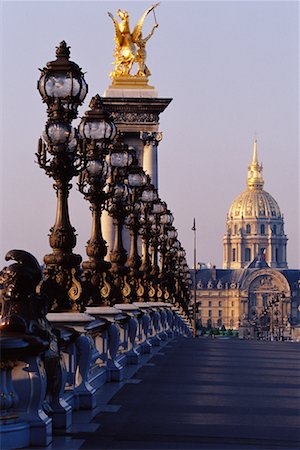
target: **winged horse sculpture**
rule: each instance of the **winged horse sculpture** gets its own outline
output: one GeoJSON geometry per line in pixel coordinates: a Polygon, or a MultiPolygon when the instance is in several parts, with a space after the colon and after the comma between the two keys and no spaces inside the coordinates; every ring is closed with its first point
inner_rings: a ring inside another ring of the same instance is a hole
{"type": "Polygon", "coordinates": [[[115,70],[109,75],[113,78],[124,76],[129,76],[134,62],[138,62],[138,76],[147,76],[151,73],[145,64],[146,53],[145,49],[146,43],[153,34],[155,29],[158,25],[155,18],[155,24],[149,34],[146,38],[142,38],[142,29],[146,16],[160,4],[156,3],[146,10],[134,28],[132,32],[130,31],[129,20],[129,15],[127,11],[118,10],[117,13],[122,22],[118,22],[116,18],[109,12],[108,13],[109,17],[113,20],[115,31],[115,41],[116,45],[114,54],[115,58],[115,70]]]}

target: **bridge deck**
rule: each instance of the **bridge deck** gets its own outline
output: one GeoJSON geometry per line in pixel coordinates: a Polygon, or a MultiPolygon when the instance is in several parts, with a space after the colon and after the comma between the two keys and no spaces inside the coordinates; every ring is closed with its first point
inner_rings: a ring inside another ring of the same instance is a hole
{"type": "Polygon", "coordinates": [[[92,419],[90,423],[83,424],[86,414],[82,412],[75,418],[78,423],[77,431],[74,425],[69,444],[62,438],[65,442],[62,448],[103,449],[156,449],[181,449],[231,449],[279,449],[300,449],[300,344],[284,342],[242,341],[235,339],[212,339],[208,338],[190,339],[178,338],[165,346],[114,395],[105,408],[92,419]]]}

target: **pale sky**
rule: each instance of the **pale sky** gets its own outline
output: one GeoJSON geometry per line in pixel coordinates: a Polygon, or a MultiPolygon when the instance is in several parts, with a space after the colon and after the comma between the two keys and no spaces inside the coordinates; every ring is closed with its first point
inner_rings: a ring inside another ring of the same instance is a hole
{"type": "MultiPolygon", "coordinates": [[[[159,148],[159,193],[173,212],[180,240],[187,251],[189,264],[193,259],[193,233],[191,229],[194,216],[197,224],[197,260],[222,266],[222,240],[227,212],[233,200],[246,188],[247,166],[251,161],[254,136],[258,141],[258,157],[264,168],[265,189],[276,199],[285,218],[285,230],[288,237],[288,262],[290,268],[299,268],[299,31],[299,6],[297,1],[182,2],[162,1],[155,11],[159,26],[147,47],[148,56],[147,63],[152,73],[150,84],[156,87],[161,98],[173,98],[172,102],[160,117],[160,130],[164,133],[159,148]]],[[[79,111],[81,116],[88,107],[89,99],[97,93],[101,95],[110,83],[109,74],[112,68],[114,45],[114,29],[106,11],[116,14],[118,7],[129,11],[131,28],[152,2],[52,1],[27,2],[1,1],[2,26],[1,83],[1,268],[4,264],[4,253],[13,248],[21,248],[34,254],[42,262],[43,255],[51,252],[47,236],[55,218],[56,199],[51,180],[34,162],[37,142],[47,118],[45,107],[36,88],[40,68],[55,57],[55,48],[63,38],[71,48],[71,59],[82,67],[90,90],[85,102],[79,111]]],[[[85,257],[84,246],[90,235],[90,207],[77,190],[75,178],[70,195],[70,217],[78,235],[78,243],[75,251],[85,257]]],[[[145,21],[145,33],[152,28],[155,19],[151,13],[145,21]]]]}

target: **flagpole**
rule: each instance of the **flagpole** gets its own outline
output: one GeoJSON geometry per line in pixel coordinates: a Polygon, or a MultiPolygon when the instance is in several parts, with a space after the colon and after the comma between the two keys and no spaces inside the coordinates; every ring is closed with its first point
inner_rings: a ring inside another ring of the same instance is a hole
{"type": "Polygon", "coordinates": [[[196,267],[197,261],[196,263],[197,258],[196,249],[196,225],[195,218],[194,218],[192,231],[193,229],[194,233],[194,284],[194,293],[193,312],[193,325],[194,337],[197,337],[197,313],[196,294],[197,287],[196,284],[196,267]]]}

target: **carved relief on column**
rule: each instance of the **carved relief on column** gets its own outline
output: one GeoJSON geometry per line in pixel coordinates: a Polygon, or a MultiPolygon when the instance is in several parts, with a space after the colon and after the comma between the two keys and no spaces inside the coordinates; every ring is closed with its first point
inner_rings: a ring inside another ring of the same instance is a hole
{"type": "Polygon", "coordinates": [[[150,145],[155,146],[157,147],[163,136],[162,132],[142,132],[140,133],[140,137],[143,141],[145,146],[146,145],[150,145]]]}
{"type": "Polygon", "coordinates": [[[162,132],[141,132],[140,137],[143,141],[144,145],[143,160],[143,168],[147,174],[151,177],[151,181],[156,188],[158,187],[158,173],[157,152],[157,148],[159,143],[162,139],[162,132]]]}

